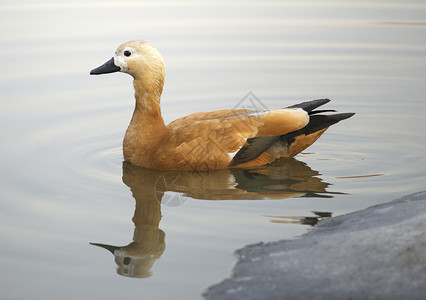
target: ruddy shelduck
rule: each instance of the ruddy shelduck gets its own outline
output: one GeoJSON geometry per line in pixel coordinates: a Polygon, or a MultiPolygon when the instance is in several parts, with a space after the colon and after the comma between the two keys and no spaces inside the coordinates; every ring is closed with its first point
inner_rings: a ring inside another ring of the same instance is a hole
{"type": "Polygon", "coordinates": [[[268,164],[274,161],[287,159],[294,156],[312,144],[329,126],[352,116],[354,113],[324,114],[335,110],[314,110],[331,100],[325,99],[313,100],[276,110],[229,109],[207,112],[194,113],[165,125],[161,113],[160,102],[165,76],[165,66],[163,58],[156,48],[146,41],[136,40],[125,43],[118,47],[114,57],[101,66],[92,70],[90,74],[95,75],[120,71],[131,75],[134,79],[133,83],[136,102],[133,115],[123,141],[123,152],[125,160],[133,164],[153,169],[174,170],[210,170],[214,169],[254,167],[268,164]]]}

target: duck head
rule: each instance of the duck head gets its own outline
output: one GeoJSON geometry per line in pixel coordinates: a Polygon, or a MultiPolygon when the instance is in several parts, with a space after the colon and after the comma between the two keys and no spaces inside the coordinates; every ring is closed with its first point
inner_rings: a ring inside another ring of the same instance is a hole
{"type": "Polygon", "coordinates": [[[165,66],[163,58],[156,48],[146,41],[138,40],[134,40],[120,45],[112,58],[102,65],[94,69],[89,73],[92,75],[96,75],[116,72],[120,71],[131,75],[147,92],[152,91],[161,94],[165,77],[165,66]]]}

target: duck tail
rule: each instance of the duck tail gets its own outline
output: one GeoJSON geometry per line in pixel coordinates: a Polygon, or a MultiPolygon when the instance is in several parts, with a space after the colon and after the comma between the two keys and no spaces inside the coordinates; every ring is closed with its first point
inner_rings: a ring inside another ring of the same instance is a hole
{"type": "Polygon", "coordinates": [[[290,158],[301,152],[312,144],[325,132],[328,127],[348,118],[352,117],[356,113],[347,113],[325,114],[323,113],[335,112],[335,110],[314,110],[317,108],[329,102],[329,99],[319,99],[300,103],[286,108],[300,108],[306,111],[309,115],[309,122],[304,128],[285,134],[278,136],[266,136],[247,139],[247,144],[238,151],[231,161],[230,166],[237,166],[243,163],[248,162],[259,157],[264,151],[273,153],[270,147],[277,148],[279,153],[285,153],[279,158],[273,155],[274,158],[281,160],[290,158]]]}
{"type": "Polygon", "coordinates": [[[355,113],[343,113],[323,115],[314,113],[310,115],[310,120],[308,124],[303,128],[299,130],[280,136],[281,144],[286,145],[287,151],[285,158],[289,158],[294,156],[302,151],[314,143],[330,126],[348,118],[352,117],[355,113]]]}
{"type": "Polygon", "coordinates": [[[310,134],[328,127],[348,118],[352,117],[355,113],[345,113],[331,114],[323,115],[318,113],[325,112],[329,111],[316,111],[310,114],[310,119],[308,125],[303,128],[297,131],[288,134],[291,135],[298,135],[303,134],[308,135],[310,134]]]}

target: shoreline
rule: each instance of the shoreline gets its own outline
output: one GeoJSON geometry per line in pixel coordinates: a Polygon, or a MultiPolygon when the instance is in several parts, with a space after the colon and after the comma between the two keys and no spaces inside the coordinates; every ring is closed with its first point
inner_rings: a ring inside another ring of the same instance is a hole
{"type": "Polygon", "coordinates": [[[293,239],[250,245],[236,251],[238,261],[233,269],[231,277],[208,288],[203,295],[206,299],[374,299],[426,299],[426,190],[362,210],[324,220],[307,233],[293,239]]]}

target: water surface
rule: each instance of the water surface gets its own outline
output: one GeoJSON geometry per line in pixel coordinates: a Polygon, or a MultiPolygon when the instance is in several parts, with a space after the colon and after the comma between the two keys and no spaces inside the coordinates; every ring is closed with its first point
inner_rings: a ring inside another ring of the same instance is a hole
{"type": "Polygon", "coordinates": [[[80,299],[95,298],[200,299],[204,289],[228,276],[234,263],[233,251],[247,244],[289,238],[304,233],[320,217],[347,213],[425,189],[426,91],[426,5],[417,1],[319,2],[255,1],[161,1],[143,2],[87,1],[83,2],[47,1],[38,4],[28,1],[3,1],[0,7],[0,53],[2,57],[0,127],[2,150],[0,158],[1,175],[0,230],[1,249],[0,294],[2,299],[80,299]],[[328,106],[343,112],[357,112],[356,116],[333,127],[295,160],[252,172],[225,171],[192,173],[158,172],[123,164],[121,141],[133,110],[133,93],[130,77],[122,73],[93,77],[88,72],[111,57],[120,43],[137,38],[145,39],[156,45],[166,60],[167,76],[162,102],[163,115],[166,122],[193,112],[235,107],[241,100],[274,109],[305,100],[327,97],[333,100],[328,106]]]}

